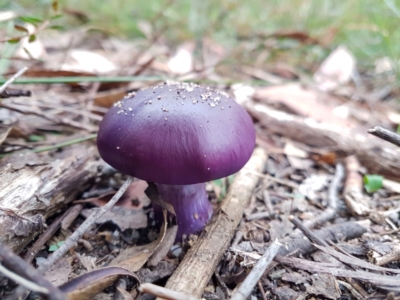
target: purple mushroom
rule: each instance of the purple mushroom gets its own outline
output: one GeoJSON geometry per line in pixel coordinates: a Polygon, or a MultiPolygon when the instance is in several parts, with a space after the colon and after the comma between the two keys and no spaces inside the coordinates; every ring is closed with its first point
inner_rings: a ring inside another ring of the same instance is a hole
{"type": "Polygon", "coordinates": [[[225,93],[219,92],[190,83],[167,82],[165,84],[141,90],[134,95],[130,94],[110,108],[102,120],[98,134],[97,143],[101,157],[112,166],[121,172],[156,184],[162,199],[174,207],[178,229],[177,239],[200,231],[211,218],[213,210],[206,193],[205,182],[228,176],[240,170],[249,159],[255,146],[255,130],[251,119],[245,110],[225,93]]]}

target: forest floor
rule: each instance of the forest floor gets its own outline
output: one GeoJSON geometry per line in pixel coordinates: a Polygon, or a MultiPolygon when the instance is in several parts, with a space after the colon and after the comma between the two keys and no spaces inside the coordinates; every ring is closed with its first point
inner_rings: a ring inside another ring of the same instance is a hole
{"type": "MultiPolygon", "coordinates": [[[[15,282],[38,290],[29,296],[32,300],[41,293],[57,299],[59,290],[72,299],[154,299],[158,289],[147,282],[163,287],[170,299],[247,299],[247,294],[253,299],[400,299],[400,218],[400,157],[399,136],[395,133],[400,120],[396,69],[388,59],[377,60],[374,68],[361,68],[354,54],[345,46],[332,47],[303,31],[282,31],[256,38],[258,43],[245,39],[234,49],[228,49],[210,37],[186,42],[174,48],[165,41],[162,30],[149,27],[145,25],[146,38],[125,40],[83,27],[46,35],[20,28],[18,38],[6,47],[10,57],[6,79],[21,71],[12,85],[2,80],[0,110],[0,224],[1,260],[0,299],[10,299],[27,292],[15,282]],[[129,93],[161,83],[167,80],[194,82],[227,93],[246,109],[252,118],[256,129],[256,148],[248,164],[236,176],[208,182],[206,188],[215,212],[212,220],[202,233],[184,242],[174,243],[174,227],[165,223],[161,228],[155,224],[146,182],[135,178],[119,201],[91,226],[58,260],[49,265],[47,259],[62,248],[89,216],[103,208],[126,180],[126,176],[107,165],[99,156],[95,141],[99,123],[107,109],[129,93]],[[281,61],[264,63],[269,54],[279,52],[282,41],[302,47],[315,47],[331,53],[321,62],[304,63],[301,68],[281,61]],[[227,219],[231,220],[229,230],[223,234],[217,230],[227,219]],[[27,265],[46,272],[29,274],[27,265]],[[234,206],[233,199],[240,200],[240,206],[234,206]],[[4,267],[17,277],[6,275],[4,267]]],[[[25,20],[39,28],[49,26],[47,21],[25,20]]]]}

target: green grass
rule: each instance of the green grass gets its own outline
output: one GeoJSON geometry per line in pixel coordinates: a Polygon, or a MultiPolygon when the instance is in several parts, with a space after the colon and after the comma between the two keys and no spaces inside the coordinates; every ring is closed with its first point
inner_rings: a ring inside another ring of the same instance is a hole
{"type": "MultiPolygon", "coordinates": [[[[262,34],[267,35],[282,30],[295,30],[308,32],[311,36],[322,40],[335,31],[333,42],[321,50],[310,47],[300,47],[291,41],[281,41],[280,50],[292,51],[290,58],[299,63],[305,59],[311,61],[319,60],[326,56],[329,50],[340,44],[346,45],[356,56],[361,65],[372,66],[375,60],[382,57],[389,57],[397,62],[400,57],[400,30],[396,30],[400,23],[400,2],[395,0],[349,0],[345,1],[327,0],[246,0],[222,0],[218,1],[210,0],[196,1],[178,0],[174,1],[162,0],[158,1],[128,0],[60,0],[59,8],[66,7],[76,9],[85,13],[89,19],[89,25],[127,39],[144,37],[142,30],[138,24],[150,21],[152,26],[158,30],[165,28],[164,38],[173,45],[189,39],[199,39],[204,36],[209,36],[228,47],[235,48],[239,42],[238,37],[247,37],[261,48],[264,41],[260,39],[255,40],[254,36],[262,34]]],[[[11,9],[23,15],[46,17],[51,13],[51,0],[0,0],[0,9],[11,9]]],[[[78,21],[64,12],[64,17],[56,21],[68,28],[81,25],[78,21]]]]}

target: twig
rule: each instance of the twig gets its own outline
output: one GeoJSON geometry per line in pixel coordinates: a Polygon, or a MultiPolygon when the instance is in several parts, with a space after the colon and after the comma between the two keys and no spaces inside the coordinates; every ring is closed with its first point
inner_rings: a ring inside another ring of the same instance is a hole
{"type": "Polygon", "coordinates": [[[368,130],[368,134],[369,133],[384,140],[393,144],[399,147],[400,147],[400,135],[397,134],[381,127],[379,126],[377,126],[373,128],[368,130]]]}
{"type": "Polygon", "coordinates": [[[272,181],[276,182],[282,185],[285,185],[294,189],[297,190],[299,186],[298,185],[294,183],[283,179],[277,178],[267,174],[263,174],[259,172],[255,172],[253,171],[252,173],[260,177],[265,178],[272,181]]]}
{"type": "MultiPolygon", "coordinates": [[[[327,226],[321,229],[313,231],[313,234],[319,238],[325,241],[331,240],[335,242],[339,240],[346,240],[353,239],[360,236],[368,230],[370,224],[363,224],[365,223],[351,221],[327,226]]],[[[293,234],[278,241],[286,247],[280,247],[279,255],[283,256],[298,250],[300,253],[305,254],[309,253],[315,250],[315,248],[308,239],[305,239],[303,234],[300,231],[299,234],[293,234]]]]}
{"type": "Polygon", "coordinates": [[[0,104],[2,107],[25,114],[31,114],[36,115],[48,120],[57,124],[61,124],[69,126],[76,128],[82,129],[93,132],[97,130],[96,127],[88,125],[83,124],[77,121],[75,121],[65,117],[60,117],[48,114],[48,113],[41,110],[36,107],[28,107],[28,108],[24,105],[19,105],[11,103],[7,103],[3,100],[0,104]]]}
{"type": "Polygon", "coordinates": [[[54,150],[64,147],[69,146],[86,141],[94,139],[97,137],[97,134],[92,134],[81,138],[77,138],[72,140],[67,141],[58,143],[56,144],[42,147],[33,149],[32,151],[36,153],[40,153],[42,152],[54,150]]]}
{"type": "Polygon", "coordinates": [[[64,243],[61,247],[56,250],[47,260],[42,263],[39,269],[41,272],[45,272],[49,268],[65,254],[68,250],[72,248],[89,228],[103,215],[113,207],[133,181],[135,179],[132,177],[130,175],[121,187],[108,203],[99,209],[92,212],[92,213],[80,226],[64,243]]]}
{"type": "Polygon", "coordinates": [[[231,292],[219,274],[219,269],[221,268],[217,268],[216,272],[214,274],[216,281],[217,285],[219,286],[223,293],[225,297],[225,299],[230,299],[231,295],[231,292]]]}
{"type": "MultiPolygon", "coordinates": [[[[94,139],[97,137],[97,134],[92,134],[85,137],[75,139],[47,146],[40,147],[30,150],[35,153],[39,153],[54,150],[68,146],[69,146],[80,143],[86,141],[94,139]]],[[[2,158],[8,155],[11,155],[17,152],[15,151],[11,152],[5,153],[4,154],[0,154],[0,158],[2,158]]]]}
{"type": "Polygon", "coordinates": [[[1,273],[6,277],[32,291],[43,294],[47,295],[49,294],[49,290],[39,285],[24,278],[13,272],[12,272],[6,268],[1,264],[0,265],[0,273],[1,273]]]}
{"type": "Polygon", "coordinates": [[[302,231],[305,236],[315,243],[324,246],[329,247],[328,243],[326,242],[316,235],[309,229],[297,218],[291,215],[288,219],[300,230],[302,231]]]}
{"type": "Polygon", "coordinates": [[[13,252],[10,248],[3,244],[0,244],[0,257],[1,263],[4,267],[10,271],[47,290],[48,292],[48,299],[53,300],[66,300],[65,296],[58,288],[54,286],[36,269],[13,252]]]}
{"type": "Polygon", "coordinates": [[[60,226],[60,225],[65,218],[73,210],[75,206],[79,206],[82,207],[82,205],[75,205],[67,210],[60,216],[52,222],[52,223],[46,230],[36,241],[32,246],[27,252],[24,257],[24,258],[28,263],[32,262],[33,258],[35,257],[42,247],[50,238],[56,231],[60,226]]]}
{"type": "Polygon", "coordinates": [[[213,217],[213,219],[187,253],[172,276],[171,276],[166,285],[167,288],[197,297],[201,297],[203,291],[217,266],[224,252],[229,245],[234,234],[236,228],[242,218],[243,213],[249,202],[254,188],[257,184],[260,176],[254,175],[254,172],[261,172],[268,155],[262,149],[257,148],[248,162],[242,170],[236,176],[231,186],[228,194],[223,201],[220,212],[213,217]]]}
{"type": "Polygon", "coordinates": [[[29,68],[25,67],[20,70],[14,75],[5,82],[4,82],[0,88],[0,94],[1,94],[5,91],[7,87],[13,83],[17,78],[23,75],[28,69],[29,68]]]}
{"type": "Polygon", "coordinates": [[[258,219],[267,218],[271,216],[271,213],[267,211],[262,211],[264,212],[259,212],[251,214],[246,216],[246,220],[249,221],[257,220],[258,219]]]}
{"type": "Polygon", "coordinates": [[[359,300],[365,299],[366,297],[362,295],[350,284],[344,281],[338,280],[339,279],[335,280],[340,284],[347,288],[356,299],[359,300]]]}
{"type": "MultiPolygon", "coordinates": [[[[39,77],[41,78],[33,77],[28,77],[19,79],[15,81],[15,84],[47,84],[68,83],[91,82],[127,82],[138,81],[151,82],[164,81],[168,79],[167,77],[153,76],[109,76],[105,77],[97,76],[69,76],[67,77],[39,77]]],[[[0,78],[0,83],[5,83],[6,81],[0,78]]]]}
{"type": "Polygon", "coordinates": [[[276,239],[269,247],[258,261],[252,270],[240,286],[236,292],[232,297],[231,300],[244,300],[248,298],[259,280],[269,265],[275,257],[280,249],[281,245],[276,239]]]}
{"type": "Polygon", "coordinates": [[[388,275],[383,275],[375,273],[359,270],[354,271],[352,270],[342,269],[337,267],[333,264],[325,263],[321,263],[293,257],[283,256],[276,256],[274,260],[282,264],[288,266],[295,269],[299,269],[314,273],[323,273],[330,274],[336,277],[345,277],[354,278],[358,280],[364,281],[378,286],[384,289],[396,291],[400,291],[400,288],[398,283],[398,279],[396,276],[388,275]]]}
{"type": "Polygon", "coordinates": [[[361,167],[359,162],[355,155],[347,156],[345,160],[346,172],[346,181],[345,181],[343,194],[347,207],[351,214],[356,216],[365,215],[371,212],[369,203],[370,201],[368,197],[364,195],[363,190],[363,180],[362,176],[359,172],[361,167]]]}
{"type": "Polygon", "coordinates": [[[400,260],[400,246],[397,246],[388,253],[384,255],[379,257],[375,257],[373,260],[376,265],[381,266],[391,262],[400,260]]]}
{"type": "Polygon", "coordinates": [[[197,300],[199,299],[185,294],[184,294],[165,288],[155,285],[151,283],[144,283],[139,286],[138,290],[142,293],[146,293],[150,294],[154,296],[161,297],[162,299],[171,300],[197,300]]]}
{"type": "Polygon", "coordinates": [[[20,101],[14,100],[13,103],[18,105],[31,106],[36,106],[45,108],[49,108],[53,110],[49,110],[45,112],[47,113],[54,114],[54,113],[58,114],[64,112],[71,112],[78,115],[98,121],[102,121],[102,116],[91,112],[92,107],[89,108],[91,109],[83,109],[82,105],[77,106],[79,107],[64,106],[60,106],[60,104],[55,104],[37,101],[29,100],[29,102],[25,101],[20,101]]]}
{"type": "Polygon", "coordinates": [[[312,228],[319,224],[321,224],[333,218],[336,214],[337,209],[338,205],[338,191],[340,187],[342,181],[344,177],[344,166],[340,163],[336,165],[336,169],[335,174],[330,185],[328,193],[328,197],[329,201],[327,209],[315,218],[309,220],[303,223],[305,227],[312,228]]]}
{"type": "Polygon", "coordinates": [[[13,97],[30,97],[31,95],[31,91],[27,90],[6,90],[1,93],[0,94],[0,98],[3,99],[13,97]]]}
{"type": "Polygon", "coordinates": [[[237,246],[242,239],[244,235],[242,231],[240,230],[238,230],[235,235],[235,237],[231,245],[231,247],[233,247],[237,246]]]}
{"type": "Polygon", "coordinates": [[[274,212],[273,206],[271,200],[269,192],[266,188],[263,193],[263,200],[268,212],[271,214],[275,213],[274,212]]]}
{"type": "Polygon", "coordinates": [[[264,300],[268,300],[266,295],[265,292],[265,291],[261,282],[262,281],[258,281],[258,287],[262,296],[262,299],[264,300]]]}

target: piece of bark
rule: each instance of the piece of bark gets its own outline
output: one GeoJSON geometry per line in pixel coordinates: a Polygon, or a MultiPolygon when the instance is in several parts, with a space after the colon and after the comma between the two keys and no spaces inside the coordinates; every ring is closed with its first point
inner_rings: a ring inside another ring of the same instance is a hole
{"type": "Polygon", "coordinates": [[[312,119],[299,117],[280,111],[272,109],[266,105],[250,101],[246,103],[246,108],[251,115],[257,119],[269,132],[281,135],[306,144],[313,147],[328,148],[334,149],[339,153],[345,153],[345,155],[356,155],[362,165],[366,167],[370,172],[380,174],[392,178],[400,178],[400,149],[390,144],[384,143],[380,140],[369,135],[365,132],[354,129],[350,131],[348,128],[316,121],[312,119]]]}
{"type": "Polygon", "coordinates": [[[224,252],[227,248],[242,217],[245,208],[248,204],[254,188],[258,182],[259,178],[254,172],[262,172],[267,156],[264,150],[257,148],[248,162],[245,166],[235,177],[228,194],[222,204],[219,212],[213,218],[209,225],[203,230],[203,234],[188,252],[176,270],[167,282],[166,287],[172,290],[196,297],[200,298],[208,282],[215,270],[224,252]]]}
{"type": "Polygon", "coordinates": [[[96,175],[102,163],[98,158],[97,150],[94,144],[87,143],[71,147],[53,157],[47,155],[43,156],[30,153],[23,156],[16,155],[4,158],[1,162],[0,171],[0,243],[4,243],[17,253],[21,252],[27,244],[43,231],[46,226],[45,220],[61,209],[69,202],[76,199],[77,195],[87,188],[89,183],[96,175]]]}

